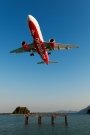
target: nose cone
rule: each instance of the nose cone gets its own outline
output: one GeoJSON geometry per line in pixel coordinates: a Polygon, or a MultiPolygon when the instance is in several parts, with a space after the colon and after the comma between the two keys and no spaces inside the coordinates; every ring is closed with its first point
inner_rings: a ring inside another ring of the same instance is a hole
{"type": "Polygon", "coordinates": [[[31,15],[28,15],[28,21],[32,20],[31,19],[31,15]]]}
{"type": "Polygon", "coordinates": [[[28,15],[28,21],[30,21],[34,22],[36,20],[32,15],[28,15]]]}

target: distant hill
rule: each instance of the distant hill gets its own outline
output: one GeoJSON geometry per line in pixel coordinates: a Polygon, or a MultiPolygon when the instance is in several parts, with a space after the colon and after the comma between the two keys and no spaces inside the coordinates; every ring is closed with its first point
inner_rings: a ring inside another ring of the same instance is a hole
{"type": "Polygon", "coordinates": [[[87,113],[90,108],[90,104],[89,106],[79,111],[78,113],[85,114],[87,113]]]}
{"type": "Polygon", "coordinates": [[[58,113],[77,113],[77,111],[67,110],[69,111],[62,110],[56,111],[58,113]]]}
{"type": "Polygon", "coordinates": [[[13,114],[26,114],[30,113],[30,112],[27,107],[20,107],[20,106],[16,108],[12,113],[13,114]]]}

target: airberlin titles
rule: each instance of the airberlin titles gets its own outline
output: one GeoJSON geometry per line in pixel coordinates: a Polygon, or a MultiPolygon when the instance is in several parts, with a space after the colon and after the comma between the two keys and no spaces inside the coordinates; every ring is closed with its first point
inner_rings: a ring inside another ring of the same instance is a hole
{"type": "Polygon", "coordinates": [[[38,52],[41,56],[43,60],[44,59],[45,61],[46,57],[45,55],[44,52],[45,54],[45,49],[43,48],[42,47],[43,42],[39,39],[40,38],[35,37],[35,30],[31,30],[31,33],[34,39],[34,42],[38,50],[38,52]]]}
{"type": "Polygon", "coordinates": [[[35,38],[35,42],[37,45],[38,51],[39,49],[40,54],[43,59],[47,59],[46,58],[44,54],[44,49],[42,47],[43,42],[42,41],[41,42],[39,38],[35,38]]]}

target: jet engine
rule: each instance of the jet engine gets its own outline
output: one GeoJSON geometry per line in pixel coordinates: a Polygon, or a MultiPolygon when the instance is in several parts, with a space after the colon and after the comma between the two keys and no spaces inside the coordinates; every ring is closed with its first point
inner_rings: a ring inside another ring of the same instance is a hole
{"type": "Polygon", "coordinates": [[[21,43],[23,48],[26,50],[28,50],[28,48],[29,48],[27,43],[24,41],[21,43]]]}
{"type": "Polygon", "coordinates": [[[55,39],[51,38],[52,39],[49,39],[50,44],[52,48],[53,50],[55,46],[56,46],[55,39]]]}

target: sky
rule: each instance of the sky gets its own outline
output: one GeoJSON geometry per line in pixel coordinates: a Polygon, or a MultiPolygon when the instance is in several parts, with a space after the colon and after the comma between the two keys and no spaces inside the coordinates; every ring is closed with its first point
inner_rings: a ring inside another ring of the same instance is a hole
{"type": "Polygon", "coordinates": [[[31,0],[0,0],[0,113],[5,112],[13,112],[16,107],[19,106],[27,107],[31,112],[52,112],[60,110],[73,110],[78,111],[90,105],[90,0],[42,0],[44,1],[38,0],[37,1],[31,0]],[[39,65],[36,63],[42,61],[39,55],[35,53],[34,57],[31,57],[29,53],[15,54],[10,54],[11,50],[21,47],[21,42],[24,41],[31,44],[33,40],[29,31],[27,23],[27,18],[28,14],[33,15],[37,20],[40,26],[44,40],[48,42],[50,38],[54,38],[57,43],[63,43],[77,45],[80,47],[78,49],[74,49],[58,51],[53,51],[49,57],[50,60],[54,60],[58,61],[58,64],[51,64],[47,65],[43,64],[39,65]]]}

